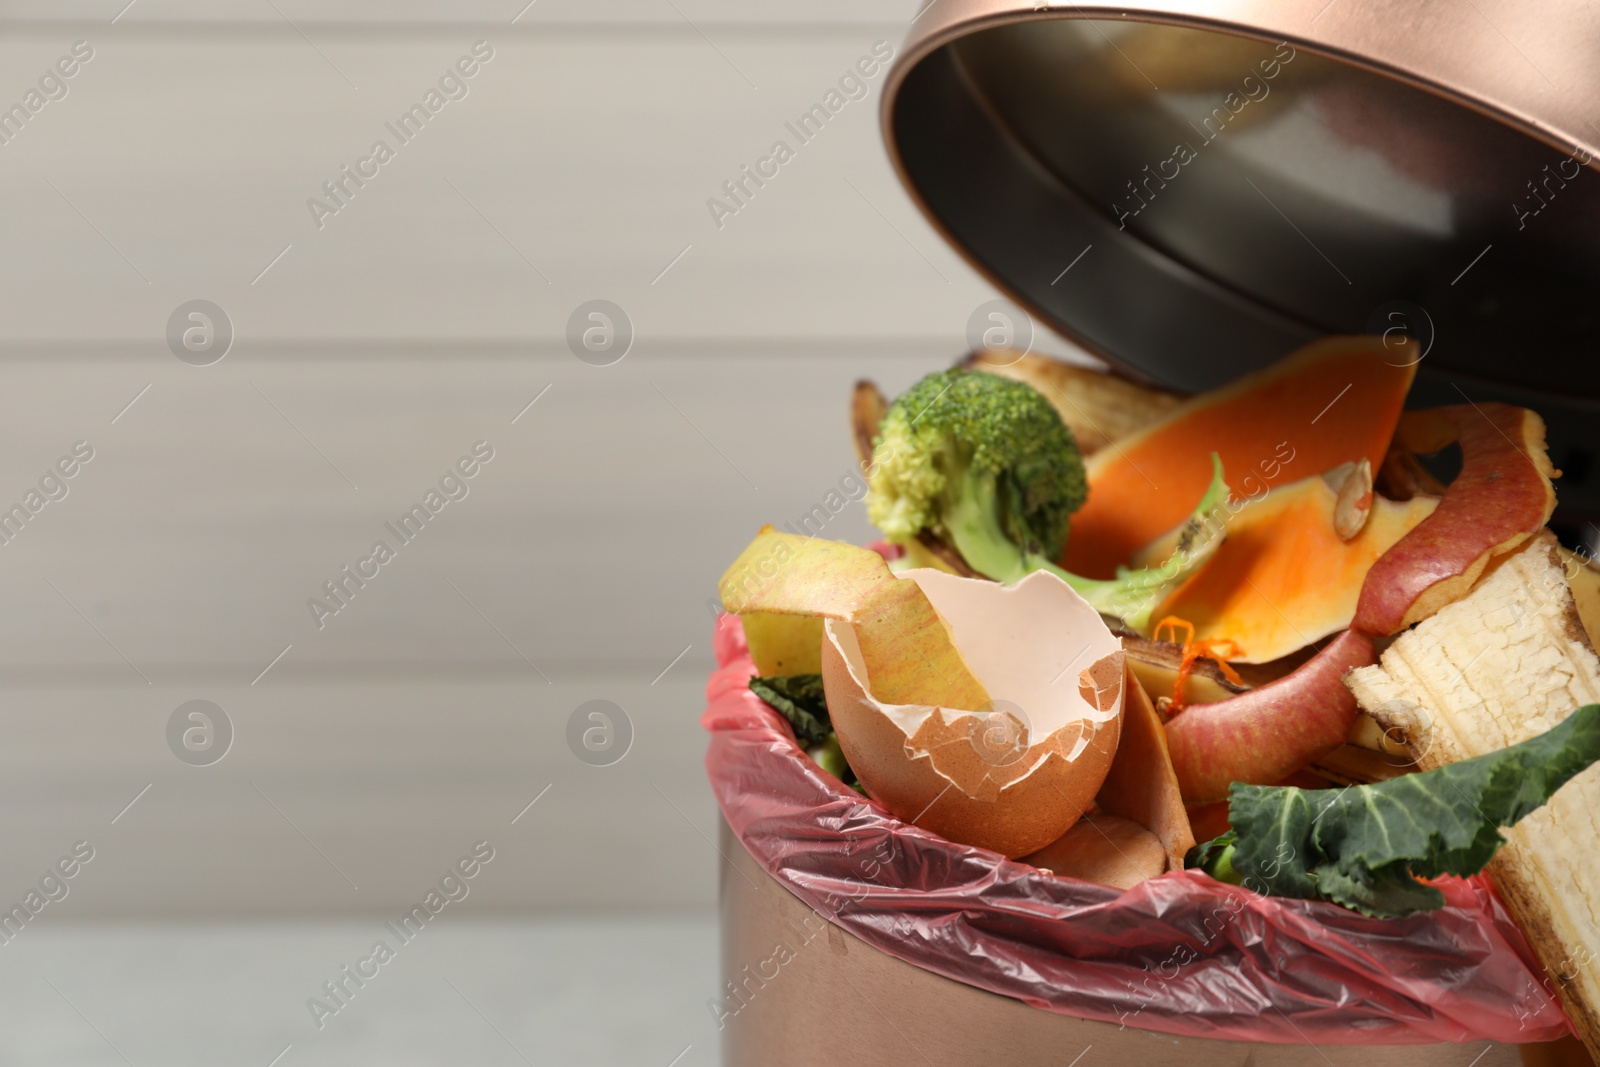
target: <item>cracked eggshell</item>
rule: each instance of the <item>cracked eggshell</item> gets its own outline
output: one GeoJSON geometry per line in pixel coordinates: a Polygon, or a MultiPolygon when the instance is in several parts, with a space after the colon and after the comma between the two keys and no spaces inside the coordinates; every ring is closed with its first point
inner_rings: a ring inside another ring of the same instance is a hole
{"type": "Polygon", "coordinates": [[[1012,586],[921,569],[904,572],[900,579],[915,581],[945,621],[967,665],[993,699],[988,710],[886,704],[876,701],[851,623],[831,619],[825,624],[821,667],[830,716],[847,759],[869,795],[898,817],[957,842],[986,848],[1017,859],[1056,841],[1091,807],[1111,764],[1119,740],[1125,672],[1120,643],[1089,604],[1055,575],[1038,571],[1012,586]]]}

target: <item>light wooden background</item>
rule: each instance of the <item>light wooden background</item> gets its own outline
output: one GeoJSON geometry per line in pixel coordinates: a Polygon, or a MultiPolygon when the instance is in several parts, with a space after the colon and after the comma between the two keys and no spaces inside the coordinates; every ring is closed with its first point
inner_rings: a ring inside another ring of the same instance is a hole
{"type": "MultiPolygon", "coordinates": [[[[89,440],[97,456],[0,556],[0,902],[17,897],[76,839],[101,851],[59,910],[78,916],[388,912],[412,901],[470,842],[487,837],[503,857],[475,892],[482,909],[699,909],[714,901],[717,856],[698,725],[716,575],[761,523],[795,518],[824,496],[852,462],[843,413],[850,382],[869,374],[893,391],[960,354],[968,315],[993,294],[920,219],[886,164],[873,95],[850,104],[720,231],[704,204],[881,39],[898,48],[916,5],[898,0],[536,0],[457,3],[43,1],[0,4],[0,103],[19,98],[75,40],[89,40],[96,56],[0,153],[0,504],[18,499],[75,440],[89,440]],[[480,438],[497,457],[345,610],[317,630],[305,603],[480,438]],[[495,58],[320,231],[304,204],[479,39],[495,58]],[[217,701],[237,728],[232,752],[213,767],[184,766],[168,750],[163,730],[174,707],[194,697],[217,701]],[[580,702],[615,700],[635,722],[634,749],[615,767],[586,767],[566,749],[565,720],[580,702]],[[595,368],[573,358],[562,337],[570,311],[597,296],[623,306],[638,337],[621,363],[595,368]],[[172,309],[197,297],[223,306],[238,335],[225,360],[204,369],[178,361],[163,340],[172,309]]],[[[868,529],[856,504],[827,533],[861,539],[868,529]]]]}

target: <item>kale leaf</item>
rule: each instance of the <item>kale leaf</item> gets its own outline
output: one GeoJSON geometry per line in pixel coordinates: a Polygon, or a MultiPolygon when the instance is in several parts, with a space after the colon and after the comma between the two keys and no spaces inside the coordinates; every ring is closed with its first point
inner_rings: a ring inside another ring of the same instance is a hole
{"type": "Polygon", "coordinates": [[[752,677],[748,687],[761,699],[789,721],[798,739],[820,767],[840,779],[843,784],[860,792],[864,791],[844,755],[829,717],[825,695],[820,674],[803,674],[790,676],[752,677]]]}
{"type": "Polygon", "coordinates": [[[1393,917],[1441,907],[1444,895],[1419,880],[1450,874],[1464,876],[1482,871],[1504,842],[1498,828],[1511,825],[1544,804],[1562,785],[1600,758],[1600,703],[1582,707],[1551,730],[1497,752],[1377,784],[1327,791],[1234,784],[1230,792],[1231,834],[1196,847],[1189,862],[1216,877],[1271,895],[1328,900],[1376,917],[1393,917]]]}
{"type": "Polygon", "coordinates": [[[788,720],[800,741],[807,746],[822,744],[833,733],[820,674],[801,674],[789,676],[752,677],[748,686],[754,693],[788,720]]]}

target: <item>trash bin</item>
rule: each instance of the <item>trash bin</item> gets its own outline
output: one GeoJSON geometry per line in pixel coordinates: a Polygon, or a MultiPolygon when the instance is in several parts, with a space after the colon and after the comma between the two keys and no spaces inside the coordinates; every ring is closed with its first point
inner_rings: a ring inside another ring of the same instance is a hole
{"type": "MultiPolygon", "coordinates": [[[[914,201],[943,236],[1011,300],[974,313],[973,344],[1026,349],[1036,320],[1081,344],[1125,376],[1186,392],[1220,386],[1326,334],[1405,332],[1422,355],[1410,402],[1422,406],[1494,399],[1536,408],[1546,420],[1552,461],[1569,472],[1552,526],[1578,530],[1600,514],[1591,414],[1600,397],[1600,319],[1590,311],[1600,280],[1599,129],[1589,121],[1600,21],[1582,10],[1520,9],[1465,0],[1137,0],[1112,6],[1031,0],[933,0],[917,15],[884,83],[881,117],[890,159],[914,201]]],[[[1523,937],[1486,879],[1442,880],[1445,908],[1400,920],[1373,921],[1324,903],[1244,897],[1193,872],[1173,872],[1123,893],[1053,877],[900,823],[814,766],[796,746],[786,724],[747,691],[750,666],[736,619],[718,622],[719,669],[708,686],[709,774],[727,825],[722,846],[724,989],[710,1003],[729,1064],[1101,1064],[1111,1062],[1430,1064],[1588,1063],[1523,937]]]]}
{"type": "Polygon", "coordinates": [[[1173,872],[1124,893],[1050,875],[903,823],[818,768],[796,743],[787,723],[747,689],[754,671],[737,618],[724,616],[714,637],[719,666],[707,686],[708,774],[725,821],[720,845],[723,987],[705,1005],[721,1034],[726,1067],[824,1064],[1065,1065],[1091,1045],[1098,1064],[1120,1054],[1142,1062],[1217,1064],[1442,1064],[1588,1064],[1558,1004],[1540,988],[1530,950],[1485,880],[1444,878],[1445,908],[1397,920],[1369,920],[1332,904],[1258,897],[1193,872],[1173,872]]]}

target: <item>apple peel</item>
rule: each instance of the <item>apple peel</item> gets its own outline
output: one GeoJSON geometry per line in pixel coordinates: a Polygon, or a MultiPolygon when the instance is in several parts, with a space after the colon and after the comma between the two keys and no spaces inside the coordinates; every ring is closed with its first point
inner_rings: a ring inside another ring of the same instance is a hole
{"type": "Polygon", "coordinates": [[[1396,445],[1412,452],[1432,453],[1457,440],[1462,448],[1462,469],[1432,513],[1385,552],[1369,570],[1361,590],[1353,627],[1378,637],[1398,633],[1467,594],[1493,558],[1514,549],[1543,528],[1553,512],[1556,499],[1551,479],[1559,476],[1546,453],[1544,421],[1531,410],[1498,403],[1482,403],[1406,412],[1396,433],[1396,445]]]}
{"type": "Polygon", "coordinates": [[[763,677],[819,673],[823,619],[810,617],[748,612],[740,616],[748,648],[757,672],[763,677]]]}
{"type": "Polygon", "coordinates": [[[1118,749],[1127,671],[1120,645],[1093,608],[1054,574],[1039,571],[1010,586],[917,568],[898,579],[917,585],[943,619],[970,668],[996,698],[978,709],[883,700],[859,638],[860,626],[845,619],[827,619],[822,648],[822,675],[831,718],[846,758],[869,795],[898,817],[953,840],[1019,858],[1058,840],[1093,804],[1118,749]]]}
{"type": "Polygon", "coordinates": [[[989,703],[988,694],[971,672],[950,636],[945,622],[915,582],[900,580],[890,571],[884,558],[871,549],[779,532],[769,526],[762,529],[719,580],[719,592],[727,612],[819,617],[851,622],[880,699],[896,703],[982,708],[989,703]]]}
{"type": "Polygon", "coordinates": [[[1378,661],[1372,641],[1362,633],[1349,629],[1289,675],[1223,702],[1193,706],[1167,723],[1167,743],[1184,799],[1191,805],[1224,800],[1232,782],[1267,785],[1280,782],[1297,770],[1337,749],[1345,740],[1360,709],[1342,680],[1346,672],[1378,661]]]}

